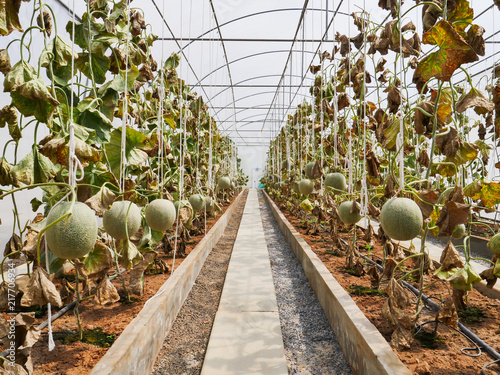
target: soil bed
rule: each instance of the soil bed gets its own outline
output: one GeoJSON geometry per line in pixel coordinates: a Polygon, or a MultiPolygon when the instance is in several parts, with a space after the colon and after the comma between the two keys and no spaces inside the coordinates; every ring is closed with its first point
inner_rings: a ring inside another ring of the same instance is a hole
{"type": "MultiPolygon", "coordinates": [[[[344,256],[337,256],[332,254],[332,241],[330,236],[328,223],[323,223],[323,228],[314,224],[310,217],[305,216],[302,209],[300,214],[290,212],[279,201],[274,200],[288,220],[298,231],[329,270],[335,278],[350,295],[364,314],[378,329],[389,343],[393,330],[383,318],[381,313],[386,297],[377,293],[366,294],[360,293],[360,289],[371,287],[370,277],[366,275],[359,277],[354,274],[354,270],[346,269],[346,260],[344,256]]],[[[405,365],[416,374],[449,375],[467,375],[480,374],[483,366],[493,360],[488,354],[484,353],[478,357],[472,357],[462,354],[461,349],[474,346],[460,334],[449,327],[439,324],[437,331],[438,337],[430,343],[425,337],[421,337],[421,341],[415,340],[410,349],[400,351],[393,349],[405,365]]],[[[484,341],[496,350],[500,351],[500,301],[487,298],[474,289],[468,295],[468,306],[473,309],[477,309],[483,314],[476,320],[477,313],[472,320],[460,319],[467,327],[484,341]]],[[[424,291],[426,295],[433,298],[437,303],[451,297],[447,282],[438,282],[424,291]]],[[[375,260],[383,259],[383,253],[381,242],[374,237],[375,244],[371,249],[367,250],[365,241],[359,238],[357,244],[361,254],[365,255],[375,260]]],[[[435,319],[435,315],[425,310],[422,316],[422,321],[430,321],[435,319]]],[[[494,365],[487,368],[486,374],[500,373],[500,367],[494,365]]],[[[346,230],[338,230],[339,237],[349,241],[350,235],[346,230]]],[[[425,275],[424,285],[429,285],[434,279],[431,274],[425,275]]],[[[415,264],[410,259],[407,270],[415,269],[415,264]]],[[[427,324],[424,329],[429,332],[434,328],[434,324],[427,324]]],[[[413,286],[418,287],[418,283],[408,280],[413,286]]],[[[363,233],[357,233],[360,238],[363,233]]]]}
{"type": "Polygon", "coordinates": [[[191,291],[178,314],[155,362],[152,374],[181,374],[188,375],[200,373],[214,320],[218,307],[233,247],[238,231],[246,201],[247,189],[241,198],[230,222],[225,229],[224,233],[208,256],[191,291]]]}
{"type": "MultiPolygon", "coordinates": [[[[56,348],[52,351],[48,352],[48,329],[44,329],[39,340],[32,348],[32,358],[35,375],[63,374],[68,375],[74,375],[87,374],[97,363],[106,352],[112,343],[141,310],[145,302],[154,295],[170,276],[170,272],[163,274],[144,274],[144,292],[142,296],[131,295],[132,302],[126,301],[121,279],[117,277],[112,281],[122,298],[119,302],[102,306],[96,305],[91,299],[80,302],[80,313],[83,331],[94,331],[90,333],[89,342],[96,339],[107,347],[101,347],[88,343],[78,342],[71,342],[71,333],[77,329],[77,321],[73,311],[70,311],[52,323],[56,348]]],[[[207,218],[206,224],[207,232],[211,229],[235,199],[236,195],[229,202],[221,205],[222,211],[215,217],[207,218]]],[[[186,245],[186,257],[203,238],[205,234],[203,233],[192,237],[186,245]]],[[[157,259],[163,260],[171,271],[173,260],[172,256],[159,253],[157,259]]],[[[47,319],[47,313],[43,309],[43,313],[36,314],[38,325],[47,319]]],[[[182,263],[185,258],[177,256],[175,260],[175,270],[182,263]]],[[[123,274],[128,286],[128,271],[123,274]]],[[[58,281],[54,280],[55,285],[59,286],[58,281]]],[[[58,309],[53,309],[53,315],[58,309]]]]}

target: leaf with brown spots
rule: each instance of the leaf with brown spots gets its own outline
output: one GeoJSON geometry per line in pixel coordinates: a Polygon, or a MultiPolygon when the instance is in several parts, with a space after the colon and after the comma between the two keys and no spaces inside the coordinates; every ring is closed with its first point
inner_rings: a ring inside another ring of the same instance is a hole
{"type": "Polygon", "coordinates": [[[419,199],[414,200],[420,208],[424,219],[425,220],[430,217],[434,209],[434,205],[439,201],[439,195],[436,191],[432,190],[424,190],[418,194],[419,199]]]}
{"type": "Polygon", "coordinates": [[[482,92],[474,88],[472,88],[470,92],[464,95],[460,98],[456,104],[455,110],[459,113],[463,112],[469,108],[474,108],[476,113],[484,115],[494,110],[494,103],[489,100],[482,92]]]}
{"type": "Polygon", "coordinates": [[[460,224],[466,224],[468,220],[470,212],[471,206],[466,204],[451,201],[446,203],[444,207],[441,210],[441,212],[436,224],[439,228],[439,236],[443,236],[447,237],[451,236],[456,226],[460,224]]]}

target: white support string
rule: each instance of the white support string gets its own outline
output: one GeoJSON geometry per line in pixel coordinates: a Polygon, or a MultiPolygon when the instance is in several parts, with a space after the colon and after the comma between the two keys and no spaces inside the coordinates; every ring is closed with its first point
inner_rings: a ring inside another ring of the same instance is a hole
{"type": "Polygon", "coordinates": [[[367,154],[367,141],[366,137],[368,120],[367,111],[367,102],[366,95],[367,91],[366,84],[366,73],[367,65],[366,67],[367,43],[366,36],[367,22],[368,16],[366,12],[366,0],[363,0],[363,10],[362,14],[363,20],[363,32],[364,46],[363,61],[364,65],[363,74],[363,156],[363,170],[361,182],[361,204],[360,215],[364,216],[368,220],[369,220],[367,216],[368,212],[368,205],[367,176],[366,160],[367,154]]]}
{"type": "MultiPolygon", "coordinates": [[[[349,172],[348,185],[348,190],[349,194],[353,194],[353,169],[352,140],[352,118],[349,118],[347,122],[347,127],[349,139],[349,146],[347,162],[347,168],[349,172]]],[[[351,44],[349,40],[348,49],[348,57],[349,61],[348,66],[349,88],[352,79],[351,74],[352,67],[351,56],[351,44]]],[[[350,25],[351,21],[349,18],[348,25],[348,38],[352,37],[351,36],[351,29],[350,25]]],[[[351,15],[350,0],[348,3],[348,14],[351,15]]]]}
{"type": "MultiPolygon", "coordinates": [[[[401,99],[400,108],[398,112],[399,118],[399,133],[396,139],[396,147],[398,151],[399,177],[399,183],[398,194],[403,190],[404,186],[404,117],[402,109],[403,104],[401,99]]],[[[403,60],[404,56],[402,46],[402,27],[401,10],[402,2],[403,1],[399,0],[399,12],[398,16],[399,24],[399,46],[400,54],[399,58],[400,68],[400,84],[403,84],[404,61],[403,60]]]]}

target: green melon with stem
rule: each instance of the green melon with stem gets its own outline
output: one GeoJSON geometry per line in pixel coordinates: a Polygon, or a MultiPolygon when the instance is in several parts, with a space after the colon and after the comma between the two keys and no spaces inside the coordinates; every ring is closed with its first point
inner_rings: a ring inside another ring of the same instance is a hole
{"type": "MultiPolygon", "coordinates": [[[[90,252],[93,248],[97,239],[98,230],[98,226],[94,211],[85,204],[80,202],[75,202],[71,211],[72,213],[69,219],[63,219],[46,230],[46,238],[48,247],[53,254],[62,259],[74,259],[83,257],[90,252]]],[[[70,212],[71,206],[71,202],[62,202],[52,208],[47,218],[47,226],[54,222],[61,217],[70,212]]]]}
{"type": "Polygon", "coordinates": [[[229,178],[230,177],[224,176],[220,178],[219,177],[218,184],[219,189],[224,190],[229,189],[231,186],[231,179],[229,178]]]}
{"type": "Polygon", "coordinates": [[[307,195],[311,194],[314,190],[314,182],[308,179],[302,179],[298,184],[298,189],[300,193],[300,194],[307,195]]]}
{"type": "Polygon", "coordinates": [[[141,212],[139,208],[135,203],[128,201],[116,201],[111,206],[103,215],[103,225],[106,232],[115,239],[122,240],[127,239],[127,231],[129,237],[133,236],[139,230],[141,223],[141,212]],[[128,212],[128,218],[126,217],[128,212]]]}
{"type": "Polygon", "coordinates": [[[351,212],[353,204],[353,202],[351,201],[345,201],[339,205],[338,210],[339,216],[343,223],[347,225],[351,225],[357,223],[362,217],[357,211],[351,212]]]}
{"type": "Polygon", "coordinates": [[[315,163],[316,162],[310,162],[306,164],[305,170],[305,174],[308,179],[312,179],[313,177],[313,170],[315,163]]]}
{"type": "Polygon", "coordinates": [[[206,212],[212,213],[215,209],[216,205],[214,200],[213,199],[209,197],[205,197],[204,200],[205,200],[205,204],[206,212]]]}
{"type": "Polygon", "coordinates": [[[493,253],[500,256],[500,232],[491,237],[487,244],[487,246],[490,250],[493,253]]]}
{"type": "Polygon", "coordinates": [[[205,208],[205,201],[203,196],[199,194],[194,194],[189,197],[189,202],[191,205],[194,211],[198,212],[204,210],[205,208]]]}
{"type": "Polygon", "coordinates": [[[326,175],[325,180],[325,186],[331,190],[335,195],[340,194],[347,191],[347,186],[346,179],[344,175],[340,173],[330,173],[326,175]]]}
{"type": "Polygon", "coordinates": [[[402,241],[410,240],[416,237],[421,231],[423,223],[423,217],[420,208],[413,200],[406,198],[392,198],[384,204],[381,211],[380,218],[380,223],[385,233],[392,239],[402,241]]]}
{"type": "Polygon", "coordinates": [[[459,239],[463,238],[466,232],[466,228],[465,224],[458,224],[455,228],[453,232],[451,237],[455,239],[459,239]]]}
{"type": "Polygon", "coordinates": [[[156,231],[163,232],[171,228],[176,218],[176,212],[174,204],[170,201],[166,199],[157,199],[147,205],[145,210],[145,214],[146,222],[150,228],[156,231]]]}

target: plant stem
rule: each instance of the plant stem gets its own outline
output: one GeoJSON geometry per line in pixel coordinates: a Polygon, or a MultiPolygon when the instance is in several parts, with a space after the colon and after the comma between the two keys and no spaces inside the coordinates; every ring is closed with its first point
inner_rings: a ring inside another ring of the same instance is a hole
{"type": "Polygon", "coordinates": [[[79,312],[80,299],[79,288],[79,273],[78,268],[75,264],[74,266],[76,275],[75,283],[76,281],[75,288],[76,301],[75,310],[75,315],[77,319],[78,328],[79,340],[82,341],[83,337],[83,333],[82,329],[81,320],[79,312]]]}

